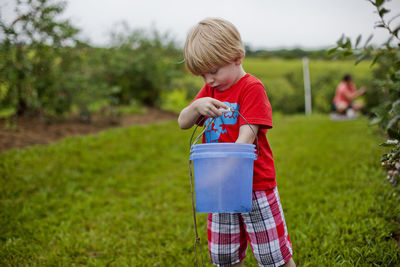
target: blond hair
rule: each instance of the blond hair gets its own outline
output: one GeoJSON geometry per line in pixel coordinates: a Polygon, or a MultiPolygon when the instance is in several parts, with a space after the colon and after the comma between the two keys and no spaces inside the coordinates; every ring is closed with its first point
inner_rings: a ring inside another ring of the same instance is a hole
{"type": "Polygon", "coordinates": [[[245,55],[245,51],[239,32],[233,24],[226,20],[219,18],[206,18],[193,27],[188,34],[184,48],[184,56],[186,69],[196,76],[209,71],[217,67],[232,63],[245,55]]]}

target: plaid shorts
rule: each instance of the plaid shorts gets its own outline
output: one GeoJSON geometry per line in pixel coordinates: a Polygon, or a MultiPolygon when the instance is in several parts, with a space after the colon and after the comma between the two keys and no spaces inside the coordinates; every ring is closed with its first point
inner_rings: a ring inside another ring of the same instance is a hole
{"type": "Polygon", "coordinates": [[[253,191],[252,210],[248,213],[209,213],[207,226],[208,232],[208,243],[210,259],[213,264],[219,266],[229,266],[241,261],[246,257],[247,241],[249,241],[255,257],[260,266],[280,266],[286,263],[292,257],[292,245],[288,234],[277,188],[270,191],[253,191]]]}

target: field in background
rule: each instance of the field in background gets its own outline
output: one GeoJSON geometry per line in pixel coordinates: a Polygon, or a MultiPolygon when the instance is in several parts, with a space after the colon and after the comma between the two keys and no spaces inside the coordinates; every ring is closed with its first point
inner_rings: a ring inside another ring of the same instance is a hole
{"type": "MultiPolygon", "coordinates": [[[[260,79],[263,83],[268,84],[268,81],[274,80],[285,75],[286,74],[291,72],[296,73],[302,73],[303,67],[301,59],[285,59],[273,58],[269,59],[251,58],[246,58],[243,63],[245,71],[254,75],[260,79]]],[[[330,60],[323,60],[309,59],[310,74],[311,78],[319,77],[323,74],[335,74],[339,75],[337,79],[339,83],[344,73],[353,73],[355,77],[355,81],[362,81],[366,79],[370,72],[370,64],[367,62],[362,62],[357,65],[355,65],[353,61],[330,60]]]]}
{"type": "MultiPolygon", "coordinates": [[[[285,113],[304,113],[304,99],[303,68],[301,59],[284,59],[272,58],[268,59],[252,58],[245,58],[243,65],[246,72],[254,75],[262,81],[266,88],[267,93],[274,111],[285,113]]],[[[352,61],[309,60],[309,67],[311,83],[313,110],[318,113],[329,113],[331,110],[331,105],[336,87],[346,73],[353,74],[355,83],[358,87],[370,84],[372,69],[369,62],[362,62],[357,65],[352,61]]],[[[204,83],[201,77],[192,76],[188,73],[181,79],[175,81],[175,90],[167,93],[163,96],[163,107],[172,110],[179,111],[188,104],[201,88],[204,83]]]]}
{"type": "MultiPolygon", "coordinates": [[[[70,138],[49,146],[37,146],[22,150],[12,150],[0,155],[0,262],[9,265],[78,265],[101,266],[105,265],[156,266],[192,266],[194,262],[193,244],[194,236],[191,208],[188,169],[189,140],[191,131],[181,131],[175,122],[109,130],[93,136],[70,138]]],[[[327,116],[314,115],[310,117],[300,116],[274,116],[274,129],[267,132],[276,162],[278,185],[289,230],[295,251],[294,258],[298,266],[371,266],[375,265],[396,266],[400,264],[400,251],[392,235],[398,228],[395,222],[400,220],[399,196],[393,193],[390,185],[385,180],[385,172],[378,166],[382,149],[376,145],[382,140],[375,129],[368,127],[366,120],[331,122],[327,116]]],[[[204,259],[207,261],[205,215],[201,213],[198,217],[204,259]]],[[[250,254],[246,261],[247,266],[257,266],[250,254]]]]}

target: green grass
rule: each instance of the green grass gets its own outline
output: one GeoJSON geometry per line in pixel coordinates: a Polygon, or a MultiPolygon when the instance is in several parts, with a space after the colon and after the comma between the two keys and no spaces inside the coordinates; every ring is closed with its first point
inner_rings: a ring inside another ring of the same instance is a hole
{"type": "MultiPolygon", "coordinates": [[[[193,244],[194,236],[191,208],[188,168],[188,144],[191,132],[179,130],[176,122],[150,125],[109,130],[93,136],[69,138],[50,146],[37,146],[22,150],[14,150],[0,154],[0,262],[5,265],[20,266],[69,266],[74,265],[97,266],[194,266],[193,244]]],[[[379,166],[379,160],[382,150],[376,145],[382,140],[364,120],[341,122],[331,122],[326,116],[283,116],[275,117],[275,128],[267,133],[275,156],[279,189],[289,231],[294,248],[294,258],[298,266],[396,266],[400,264],[400,252],[394,240],[390,236],[397,228],[395,220],[400,221],[399,197],[384,179],[385,173],[379,166]]],[[[198,214],[203,257],[208,263],[205,214],[198,214]]],[[[246,261],[247,266],[257,266],[249,251],[246,261]]]]}

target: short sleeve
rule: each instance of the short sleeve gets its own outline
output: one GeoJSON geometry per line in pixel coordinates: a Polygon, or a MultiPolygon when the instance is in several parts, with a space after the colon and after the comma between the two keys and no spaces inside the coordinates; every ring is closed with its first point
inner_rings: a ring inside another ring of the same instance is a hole
{"type": "Polygon", "coordinates": [[[246,88],[244,90],[240,98],[240,105],[239,110],[242,115],[247,121],[247,122],[240,116],[239,124],[240,126],[248,123],[260,125],[261,128],[267,129],[272,128],[272,109],[264,87],[262,83],[258,82],[250,85],[246,88]]]}

